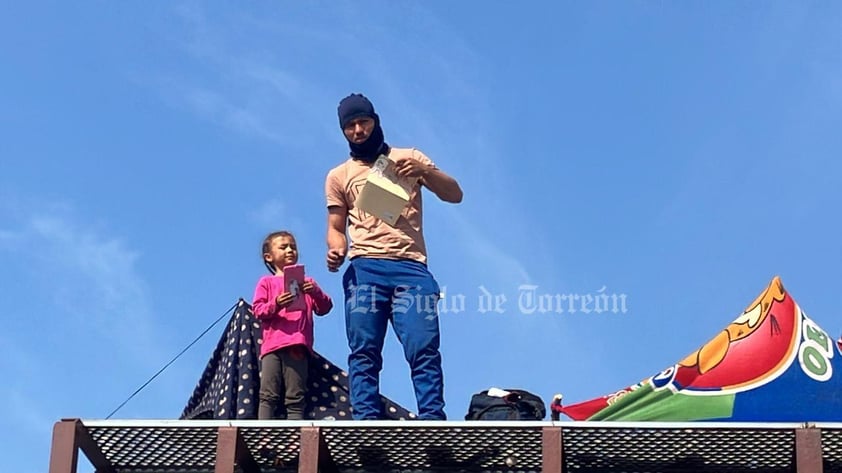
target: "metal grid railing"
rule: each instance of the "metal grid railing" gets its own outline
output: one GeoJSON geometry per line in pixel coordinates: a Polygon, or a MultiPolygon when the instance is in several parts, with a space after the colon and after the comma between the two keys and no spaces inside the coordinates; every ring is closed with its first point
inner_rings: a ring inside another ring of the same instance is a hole
{"type": "Polygon", "coordinates": [[[245,427],[240,429],[245,443],[262,472],[277,471],[294,471],[298,461],[301,446],[300,441],[300,427],[275,427],[269,428],[245,427]]]}
{"type": "Polygon", "coordinates": [[[636,428],[571,427],[562,429],[564,470],[572,472],[592,472],[614,471],[623,472],[656,471],[735,472],[745,471],[782,472],[794,471],[794,459],[795,439],[794,430],[710,428],[649,428],[644,425],[636,428]]]}
{"type": "MultiPolygon", "coordinates": [[[[434,422],[412,421],[359,422],[349,421],[83,421],[82,425],[102,455],[118,473],[209,473],[215,470],[219,427],[237,427],[244,447],[263,472],[295,472],[302,452],[301,427],[318,427],[331,458],[340,472],[482,472],[529,473],[542,471],[545,427],[561,428],[563,472],[593,472],[796,472],[796,432],[803,424],[616,423],[612,422],[434,422]]],[[[842,473],[842,424],[819,424],[824,473],[842,473]]]]}
{"type": "Polygon", "coordinates": [[[194,472],[213,471],[216,457],[217,428],[199,426],[183,427],[175,425],[168,426],[136,428],[115,426],[87,427],[88,431],[104,456],[117,471],[148,472],[194,472]]]}
{"type": "Polygon", "coordinates": [[[823,466],[824,473],[842,473],[842,426],[835,428],[822,428],[822,436],[821,434],[823,466]]]}
{"type": "Polygon", "coordinates": [[[470,425],[457,423],[453,426],[426,426],[361,427],[323,428],[323,434],[334,461],[342,471],[371,471],[375,468],[391,471],[419,470],[428,471],[516,471],[526,472],[540,471],[542,462],[542,426],[517,427],[470,425]]]}

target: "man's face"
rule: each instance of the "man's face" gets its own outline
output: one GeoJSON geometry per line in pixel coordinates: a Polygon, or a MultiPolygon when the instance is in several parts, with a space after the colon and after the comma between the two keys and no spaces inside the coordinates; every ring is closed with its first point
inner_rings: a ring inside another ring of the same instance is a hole
{"type": "Polygon", "coordinates": [[[371,134],[374,128],[375,122],[373,118],[365,116],[350,120],[345,126],[343,130],[345,136],[349,142],[356,144],[364,144],[371,134]]]}

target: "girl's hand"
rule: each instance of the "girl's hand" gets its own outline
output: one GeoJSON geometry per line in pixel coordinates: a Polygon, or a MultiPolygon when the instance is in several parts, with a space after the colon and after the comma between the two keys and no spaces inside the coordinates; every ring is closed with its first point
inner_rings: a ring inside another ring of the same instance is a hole
{"type": "Polygon", "coordinates": [[[302,289],[304,293],[309,294],[313,292],[315,288],[315,286],[312,282],[308,281],[302,285],[302,289]]]}
{"type": "Polygon", "coordinates": [[[290,305],[294,301],[295,297],[292,293],[288,292],[284,292],[276,297],[275,301],[278,308],[283,309],[290,305]]]}

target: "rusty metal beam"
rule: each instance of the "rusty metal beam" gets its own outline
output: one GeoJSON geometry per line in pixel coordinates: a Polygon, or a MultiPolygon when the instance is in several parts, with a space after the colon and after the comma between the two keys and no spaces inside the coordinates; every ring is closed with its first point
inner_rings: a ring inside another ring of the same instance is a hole
{"type": "Polygon", "coordinates": [[[795,449],[797,473],[823,473],[822,445],[821,440],[821,429],[812,427],[804,427],[795,430],[795,449]]]}
{"type": "Polygon", "coordinates": [[[319,427],[302,427],[300,430],[300,442],[301,446],[299,456],[298,473],[332,473],[338,471],[319,427]]]}
{"type": "Polygon", "coordinates": [[[116,473],[116,470],[109,460],[105,456],[95,441],[80,420],[76,419],[76,444],[82,451],[93,466],[94,466],[97,473],[116,473]]]}
{"type": "Polygon", "coordinates": [[[98,473],[116,473],[114,468],[104,455],[85,427],[79,419],[70,418],[61,420],[54,425],[53,440],[50,462],[50,473],[75,473],[78,466],[78,452],[80,448],[98,473]]]}
{"type": "Polygon", "coordinates": [[[245,440],[242,435],[237,430],[237,441],[236,460],[244,473],[262,473],[259,465],[245,442],[245,440]]]}
{"type": "Polygon", "coordinates": [[[542,473],[562,473],[562,461],[563,457],[562,446],[562,431],[561,427],[542,427],[542,473]]]}
{"type": "Polygon", "coordinates": [[[50,460],[49,473],[76,473],[78,460],[78,447],[76,439],[77,432],[75,420],[62,420],[54,424],[50,460]]]}
{"type": "Polygon", "coordinates": [[[260,473],[260,468],[247,446],[237,427],[219,427],[218,431],[215,470],[214,468],[215,473],[235,473],[238,464],[244,473],[260,473]]]}

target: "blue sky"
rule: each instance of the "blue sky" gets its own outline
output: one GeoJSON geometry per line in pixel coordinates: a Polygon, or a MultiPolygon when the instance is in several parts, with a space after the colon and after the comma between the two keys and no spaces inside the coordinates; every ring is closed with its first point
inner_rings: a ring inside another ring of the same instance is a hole
{"type": "MultiPolygon", "coordinates": [[[[4,471],[37,472],[47,467],[52,423],[64,417],[103,418],[238,299],[249,299],[263,271],[259,247],[265,233],[284,228],[297,234],[303,265],[335,299],[341,299],[341,278],[325,269],[323,176],[348,154],[334,114],[340,97],[362,91],[374,101],[390,144],[418,147],[461,183],[466,199],[455,207],[425,196],[425,223],[431,269],[449,295],[465,295],[465,312],[441,314],[447,409],[450,419],[462,419],[472,393],[493,386],[527,388],[548,400],[558,392],[574,403],[627,386],[678,361],[729,323],[776,274],[816,323],[835,335],[841,330],[837,296],[842,285],[839,211],[842,143],[842,7],[832,2],[587,2],[484,6],[446,2],[323,2],[319,3],[95,2],[17,2],[0,7],[0,287],[5,329],[0,335],[0,396],[7,404],[1,423],[4,471]],[[626,313],[526,313],[517,306],[522,284],[547,294],[625,295],[626,313]],[[501,314],[479,311],[482,291],[507,297],[501,314]]],[[[119,412],[116,418],[175,418],[180,414],[221,332],[219,325],[119,412]]],[[[390,331],[382,384],[383,393],[405,406],[415,407],[407,366],[390,331]]],[[[317,320],[316,349],[344,368],[347,354],[342,312],[317,320]]]]}

